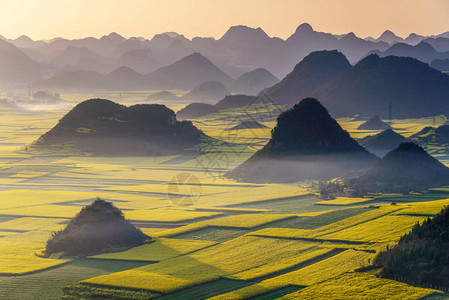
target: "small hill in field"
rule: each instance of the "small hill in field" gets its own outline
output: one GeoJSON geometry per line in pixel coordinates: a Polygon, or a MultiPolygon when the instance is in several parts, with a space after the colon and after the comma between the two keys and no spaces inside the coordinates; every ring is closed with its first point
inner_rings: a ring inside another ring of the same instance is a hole
{"type": "Polygon", "coordinates": [[[449,168],[448,168],[426,152],[422,147],[410,142],[400,144],[397,148],[390,152],[382,159],[366,169],[361,171],[357,177],[346,179],[346,184],[357,191],[360,195],[368,192],[397,193],[407,193],[411,191],[421,191],[430,188],[443,186],[449,184],[449,168]]]}
{"type": "Polygon", "coordinates": [[[176,120],[175,113],[164,105],[154,104],[139,104],[128,107],[103,99],[92,99],[80,103],[62,118],[56,126],[42,136],[28,148],[32,150],[61,151],[67,150],[95,155],[118,156],[147,156],[177,154],[193,151],[193,147],[209,139],[206,135],[196,128],[191,122],[185,121],[180,122],[176,120]]]}
{"type": "Polygon", "coordinates": [[[230,93],[225,86],[219,82],[215,81],[209,81],[198,85],[194,87],[192,91],[183,96],[182,99],[195,100],[218,100],[224,97],[230,93]]]}
{"type": "Polygon", "coordinates": [[[98,198],[95,202],[83,208],[71,221],[64,230],[53,233],[52,237],[47,242],[45,253],[46,256],[63,252],[63,256],[81,257],[98,254],[116,248],[124,248],[142,245],[144,241],[150,238],[125,219],[122,212],[111,203],[98,198]]]}
{"type": "Polygon", "coordinates": [[[167,101],[179,99],[179,97],[168,91],[162,91],[148,96],[147,99],[148,100],[163,100],[167,101]]]}
{"type": "Polygon", "coordinates": [[[438,145],[444,145],[448,143],[449,143],[449,125],[443,125],[436,128],[430,127],[425,127],[424,129],[410,137],[411,138],[421,144],[425,144],[430,143],[438,145]]]}
{"type": "Polygon", "coordinates": [[[428,136],[426,135],[434,134],[435,132],[435,128],[430,126],[427,126],[423,128],[423,129],[409,137],[412,139],[423,137],[428,136]]]}
{"type": "Polygon", "coordinates": [[[397,133],[391,129],[387,129],[375,135],[365,137],[359,140],[359,143],[363,146],[369,151],[375,154],[380,157],[382,157],[389,152],[398,147],[401,143],[410,141],[398,133],[397,133]]]}
{"type": "Polygon", "coordinates": [[[449,248],[449,207],[446,206],[443,210],[434,217],[423,221],[422,224],[417,223],[408,234],[404,235],[394,247],[388,249],[377,256],[374,261],[374,265],[382,267],[379,277],[387,278],[408,283],[415,286],[427,287],[431,286],[436,289],[449,291],[449,284],[447,278],[449,278],[449,257],[447,253],[449,248]]]}
{"type": "Polygon", "coordinates": [[[243,107],[248,105],[255,101],[256,96],[252,96],[237,94],[239,95],[228,95],[218,102],[215,106],[220,109],[226,109],[230,108],[243,107]]]}
{"type": "Polygon", "coordinates": [[[294,182],[306,179],[317,179],[321,180],[335,178],[349,170],[360,169],[375,161],[376,157],[361,146],[331,117],[326,109],[318,100],[311,98],[306,98],[289,110],[279,115],[276,125],[272,132],[272,136],[269,142],[249,159],[225,176],[241,181],[256,182],[294,182]]]}
{"type": "Polygon", "coordinates": [[[210,104],[204,103],[192,103],[178,111],[176,115],[178,119],[182,120],[199,118],[200,117],[219,112],[219,109],[215,106],[210,104]]]}
{"type": "Polygon", "coordinates": [[[249,129],[268,128],[268,127],[256,121],[242,121],[237,125],[226,130],[238,130],[249,129]]]}
{"type": "Polygon", "coordinates": [[[389,124],[382,121],[378,115],[375,115],[372,117],[367,121],[361,124],[357,129],[360,130],[384,130],[389,129],[391,128],[389,124]]]}

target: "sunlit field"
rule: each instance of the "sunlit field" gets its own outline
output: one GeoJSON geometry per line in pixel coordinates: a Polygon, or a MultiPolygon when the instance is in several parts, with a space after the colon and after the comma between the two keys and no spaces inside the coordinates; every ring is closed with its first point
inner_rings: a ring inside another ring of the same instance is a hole
{"type": "MultiPolygon", "coordinates": [[[[375,276],[379,270],[359,272],[359,268],[369,266],[377,253],[394,244],[417,223],[438,213],[449,201],[449,186],[410,195],[378,194],[360,198],[339,198],[327,201],[317,198],[312,189],[313,181],[288,184],[245,184],[226,179],[222,175],[238,165],[267,143],[278,114],[275,106],[267,104],[228,110],[193,120],[194,125],[219,142],[205,149],[202,155],[181,155],[158,157],[105,157],[77,156],[72,153],[33,152],[27,146],[55,125],[69,109],[35,110],[2,107],[0,133],[0,296],[5,299],[53,299],[97,296],[102,297],[132,299],[206,299],[270,299],[277,298],[294,299],[354,297],[360,299],[417,299],[427,297],[447,297],[444,293],[428,288],[419,288],[375,276]],[[62,229],[82,207],[93,202],[98,197],[113,202],[131,222],[156,241],[135,248],[79,259],[42,258],[41,252],[52,232],[62,229]],[[225,130],[251,117],[269,127],[265,129],[247,129],[230,132],[225,130]]],[[[83,100],[95,97],[111,99],[126,105],[145,102],[148,95],[158,91],[146,92],[136,92],[63,95],[71,107],[83,100]]],[[[393,120],[394,130],[407,137],[434,123],[433,118],[393,120]]],[[[366,119],[346,118],[337,120],[355,139],[380,132],[355,130],[366,119]]],[[[167,105],[176,111],[183,107],[183,102],[167,105]]],[[[445,124],[445,117],[436,117],[436,126],[445,124]]],[[[434,152],[443,163],[449,163],[449,158],[434,152]]],[[[171,91],[181,96],[182,91],[171,91]]]]}

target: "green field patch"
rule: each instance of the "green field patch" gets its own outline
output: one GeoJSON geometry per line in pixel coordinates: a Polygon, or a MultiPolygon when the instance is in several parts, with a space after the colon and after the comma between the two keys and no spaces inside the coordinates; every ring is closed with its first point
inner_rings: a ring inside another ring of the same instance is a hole
{"type": "Polygon", "coordinates": [[[194,240],[181,240],[162,238],[151,243],[129,249],[129,250],[122,252],[110,253],[93,256],[91,258],[97,259],[118,260],[143,261],[156,262],[172,258],[199,250],[216,244],[215,242],[194,240]]]}
{"type": "Polygon", "coordinates": [[[356,225],[349,228],[340,230],[326,235],[322,235],[319,237],[323,239],[336,240],[360,241],[363,242],[390,242],[399,240],[399,238],[410,231],[413,226],[418,222],[421,222],[428,217],[416,216],[393,215],[389,215],[356,225]]]}
{"type": "Polygon", "coordinates": [[[357,205],[362,205],[367,203],[373,201],[373,198],[358,198],[342,197],[338,197],[335,199],[331,200],[327,200],[316,202],[313,204],[318,205],[340,206],[357,205]]]}
{"type": "Polygon", "coordinates": [[[406,284],[391,280],[379,278],[373,275],[361,273],[347,273],[327,281],[303,289],[282,298],[283,299],[389,299],[395,299],[399,300],[404,299],[419,299],[438,292],[434,290],[414,287],[406,284]]]}
{"type": "Polygon", "coordinates": [[[295,264],[301,259],[300,254],[308,255],[309,249],[314,249],[317,244],[294,241],[279,240],[251,237],[241,237],[236,239],[206,248],[192,253],[139,268],[93,278],[83,281],[83,283],[104,286],[109,286],[142,289],[164,293],[170,293],[206,282],[210,282],[224,276],[234,279],[243,278],[248,279],[266,275],[295,264]],[[271,263],[279,258],[283,258],[279,265],[271,263]],[[242,253],[248,254],[243,256],[242,253]]]}
{"type": "Polygon", "coordinates": [[[203,221],[172,229],[161,232],[158,236],[165,237],[172,237],[210,227],[228,228],[232,228],[249,229],[253,228],[280,220],[295,217],[291,215],[273,214],[242,214],[240,215],[235,215],[214,219],[203,221]]]}
{"type": "Polygon", "coordinates": [[[213,241],[221,243],[239,237],[251,231],[245,229],[231,228],[225,228],[209,227],[206,228],[173,236],[173,238],[178,239],[184,239],[213,241]]]}
{"type": "Polygon", "coordinates": [[[253,208],[258,209],[268,209],[275,213],[280,213],[295,214],[315,212],[324,211],[328,211],[330,207],[319,206],[313,205],[317,200],[317,196],[309,194],[293,197],[281,199],[274,199],[271,201],[265,201],[253,203],[241,203],[228,206],[234,208],[251,209],[253,208]]]}
{"type": "Polygon", "coordinates": [[[142,266],[145,263],[119,261],[115,262],[96,260],[79,259],[56,268],[33,274],[13,277],[0,276],[0,295],[5,299],[61,299],[63,292],[63,286],[75,284],[80,281],[92,277],[108,274],[113,272],[117,272],[142,266]]]}
{"type": "Polygon", "coordinates": [[[74,285],[65,286],[62,290],[64,294],[62,299],[121,299],[125,300],[144,299],[151,299],[160,296],[160,293],[151,292],[143,290],[137,290],[121,288],[106,287],[102,287],[90,285],[82,284],[78,284],[74,285]]]}
{"type": "Polygon", "coordinates": [[[224,278],[220,278],[220,279],[185,289],[181,291],[157,298],[162,300],[191,299],[196,299],[200,300],[204,299],[208,299],[212,297],[226,293],[252,285],[252,283],[247,281],[241,280],[235,280],[224,278]]]}
{"type": "Polygon", "coordinates": [[[251,297],[252,300],[266,300],[277,299],[289,294],[296,292],[302,289],[302,287],[296,286],[286,286],[272,291],[255,296],[251,297]]]}
{"type": "Polygon", "coordinates": [[[374,254],[361,251],[357,251],[349,249],[339,254],[306,267],[263,281],[264,282],[273,284],[276,283],[292,284],[302,286],[309,286],[332,278],[347,272],[353,271],[359,267],[368,265],[374,254]]]}
{"type": "Polygon", "coordinates": [[[143,209],[139,209],[127,211],[124,212],[125,217],[130,220],[134,221],[155,222],[183,222],[196,220],[205,219],[213,217],[218,217],[224,214],[216,212],[192,211],[179,209],[169,208],[157,208],[147,210],[143,209]]]}
{"type": "Polygon", "coordinates": [[[283,220],[266,225],[260,227],[260,229],[267,228],[285,228],[308,229],[316,229],[320,227],[334,223],[341,220],[361,214],[366,212],[368,210],[365,208],[351,208],[349,209],[345,209],[327,212],[326,213],[311,217],[296,217],[283,220]]]}
{"type": "MultiPolygon", "coordinates": [[[[346,229],[374,220],[378,219],[390,214],[400,211],[403,207],[399,206],[386,205],[376,208],[359,208],[365,211],[362,213],[347,217],[333,223],[319,227],[315,229],[305,229],[283,228],[267,228],[252,232],[251,235],[277,238],[296,239],[300,239],[304,240],[309,239],[314,239],[346,229]]],[[[316,217],[322,217],[322,215],[316,217]]]]}

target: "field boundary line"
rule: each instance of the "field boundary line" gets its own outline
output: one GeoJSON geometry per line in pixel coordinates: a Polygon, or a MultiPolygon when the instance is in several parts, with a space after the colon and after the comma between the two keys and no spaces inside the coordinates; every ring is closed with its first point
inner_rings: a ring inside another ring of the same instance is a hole
{"type": "Polygon", "coordinates": [[[319,262],[337,255],[349,249],[340,248],[336,248],[318,256],[302,262],[279,271],[277,271],[273,273],[258,277],[252,280],[258,283],[265,280],[269,279],[292,272],[299,270],[312,265],[319,262]]]}

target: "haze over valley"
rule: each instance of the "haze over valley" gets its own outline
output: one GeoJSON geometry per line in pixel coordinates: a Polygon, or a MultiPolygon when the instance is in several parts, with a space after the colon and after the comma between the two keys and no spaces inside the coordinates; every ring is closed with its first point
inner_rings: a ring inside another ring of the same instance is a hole
{"type": "Polygon", "coordinates": [[[449,8],[445,0],[375,1],[286,1],[180,1],[128,0],[68,1],[47,0],[42,2],[5,0],[0,15],[0,115],[0,299],[420,299],[449,299],[449,233],[449,8]]]}

